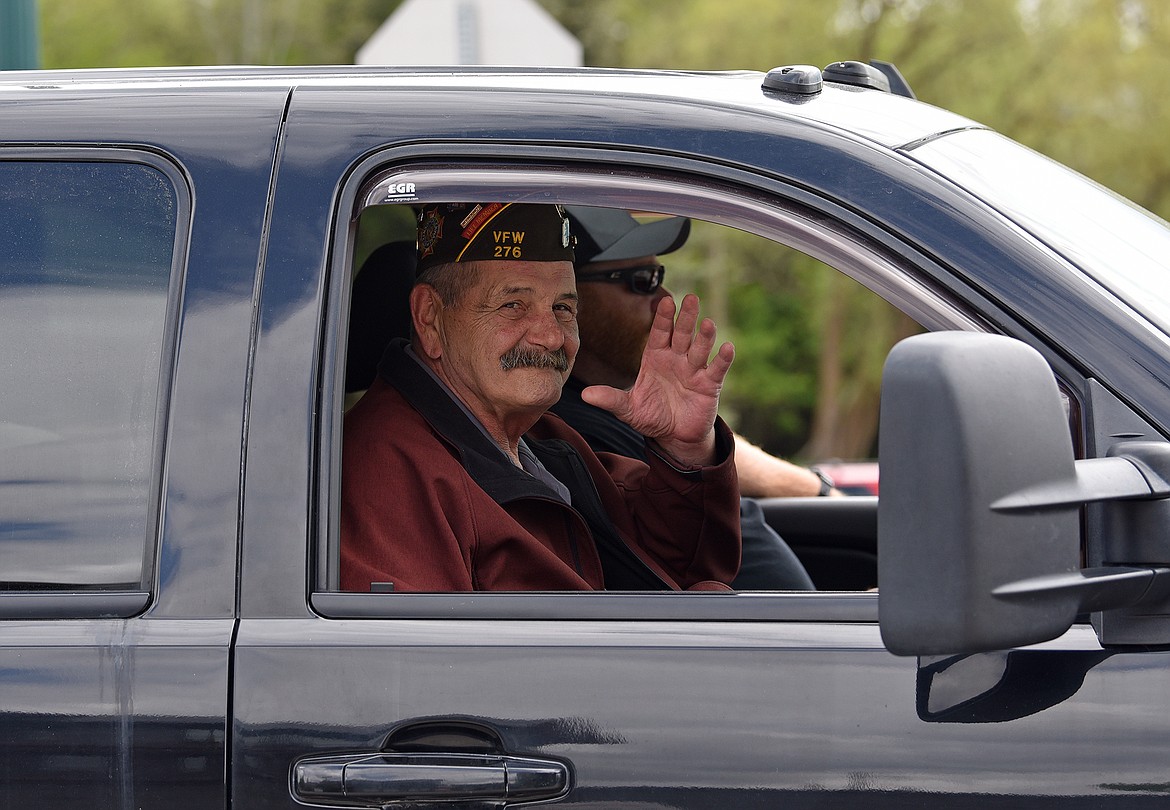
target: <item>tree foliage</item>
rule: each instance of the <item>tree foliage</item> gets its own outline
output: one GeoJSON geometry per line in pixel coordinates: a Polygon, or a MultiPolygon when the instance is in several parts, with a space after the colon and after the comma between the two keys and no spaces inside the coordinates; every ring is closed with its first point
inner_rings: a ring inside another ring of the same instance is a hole
{"type": "MultiPolygon", "coordinates": [[[[1059,160],[1162,215],[1170,218],[1170,153],[1163,146],[1170,106],[1162,102],[1161,83],[1170,72],[1170,2],[1149,0],[770,0],[542,0],[542,4],[584,43],[586,63],[600,66],[767,70],[781,64],[825,65],[838,59],[880,59],[897,63],[920,99],[952,109],[1059,160]]],[[[873,450],[881,364],[890,345],[916,327],[903,316],[849,280],[796,253],[779,257],[746,235],[697,228],[686,249],[671,257],[672,284],[692,284],[729,329],[740,350],[725,399],[729,418],[763,447],[812,459],[866,455],[873,450]]],[[[133,4],[109,0],[41,0],[42,59],[46,67],[119,66],[175,64],[318,64],[351,62],[357,49],[399,4],[399,0],[140,0],[133,4]]]]}
{"type": "Polygon", "coordinates": [[[116,0],[40,0],[43,67],[47,68],[241,64],[280,65],[309,64],[352,64],[357,50],[398,5],[401,0],[137,0],[132,4],[116,0]]]}
{"type": "MultiPolygon", "coordinates": [[[[584,41],[588,63],[611,66],[765,70],[784,64],[826,65],[840,59],[879,59],[896,63],[920,99],[964,114],[1076,169],[1165,217],[1170,217],[1170,157],[1161,140],[1170,106],[1160,103],[1159,86],[1170,65],[1170,4],[1160,0],[843,0],[816,3],[743,0],[674,0],[668,14],[654,0],[546,0],[546,4],[584,41]]],[[[725,399],[737,427],[769,450],[794,452],[807,459],[866,455],[873,450],[881,365],[892,343],[915,330],[914,324],[844,277],[826,272],[809,259],[792,257],[781,272],[772,262],[705,246],[703,250],[736,263],[726,280],[739,353],[725,399]]]]}

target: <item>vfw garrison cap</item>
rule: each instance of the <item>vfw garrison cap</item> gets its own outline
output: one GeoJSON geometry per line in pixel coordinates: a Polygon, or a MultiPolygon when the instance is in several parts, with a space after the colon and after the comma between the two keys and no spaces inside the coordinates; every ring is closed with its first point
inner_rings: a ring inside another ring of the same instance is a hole
{"type": "Polygon", "coordinates": [[[419,213],[417,234],[418,272],[440,264],[487,260],[507,260],[544,262],[573,261],[573,240],[568,219],[563,208],[552,204],[491,203],[439,203],[425,206],[419,213]]]}

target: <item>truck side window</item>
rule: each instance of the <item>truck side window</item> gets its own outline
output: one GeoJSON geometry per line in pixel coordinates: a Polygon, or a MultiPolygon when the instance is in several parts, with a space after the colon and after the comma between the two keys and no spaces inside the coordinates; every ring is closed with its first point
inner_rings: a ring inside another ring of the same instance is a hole
{"type": "MultiPolygon", "coordinates": [[[[655,260],[662,288],[677,297],[696,291],[725,338],[737,340],[737,357],[721,401],[725,418],[774,450],[755,455],[751,492],[739,502],[744,561],[732,587],[746,591],[865,591],[876,587],[876,437],[880,363],[856,356],[858,345],[873,345],[879,359],[898,338],[921,329],[912,319],[835,269],[783,243],[713,222],[647,212],[569,205],[568,212],[573,228],[651,228],[634,253],[592,263],[586,258],[577,271],[580,341],[573,376],[552,411],[580,433],[594,450],[644,459],[646,442],[632,430],[590,408],[580,399],[580,388],[597,383],[627,388],[635,378],[658,281],[649,289],[636,289],[621,270],[645,270],[655,260]],[[820,396],[840,405],[831,412],[853,428],[847,458],[865,458],[864,463],[833,463],[842,480],[840,494],[867,496],[865,502],[815,498],[824,482],[803,465],[782,458],[805,452],[804,463],[842,458],[842,445],[817,444],[806,434],[811,412],[820,396]],[[820,339],[849,347],[832,355],[831,385],[820,384],[810,369],[823,369],[816,348],[820,339]],[[822,339],[819,328],[835,330],[822,339]]],[[[374,383],[388,343],[410,337],[409,291],[415,275],[415,218],[408,205],[370,205],[359,219],[352,262],[344,380],[346,426],[370,413],[357,405],[374,383]]],[[[396,496],[355,476],[349,481],[370,503],[391,504],[396,496]]],[[[368,522],[384,533],[379,541],[389,547],[402,527],[388,519],[368,522]]],[[[389,575],[368,580],[371,591],[403,590],[389,575]]],[[[600,245],[582,241],[584,256],[600,255],[600,245]]],[[[333,586],[365,592],[367,580],[357,584],[333,586]]]]}
{"type": "Polygon", "coordinates": [[[135,587],[148,575],[146,550],[154,533],[161,440],[159,409],[170,283],[176,232],[176,189],[162,171],[136,162],[61,160],[0,160],[0,407],[0,588],[7,591],[108,590],[135,587]]]}

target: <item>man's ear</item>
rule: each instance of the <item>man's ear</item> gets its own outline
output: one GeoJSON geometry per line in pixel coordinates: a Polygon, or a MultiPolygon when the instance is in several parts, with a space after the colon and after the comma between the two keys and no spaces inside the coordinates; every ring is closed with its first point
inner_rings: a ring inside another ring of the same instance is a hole
{"type": "Polygon", "coordinates": [[[436,360],[442,355],[442,328],[441,317],[443,309],[443,302],[434,287],[425,283],[418,283],[411,289],[409,300],[412,322],[416,339],[414,343],[415,347],[432,360],[436,360]]]}

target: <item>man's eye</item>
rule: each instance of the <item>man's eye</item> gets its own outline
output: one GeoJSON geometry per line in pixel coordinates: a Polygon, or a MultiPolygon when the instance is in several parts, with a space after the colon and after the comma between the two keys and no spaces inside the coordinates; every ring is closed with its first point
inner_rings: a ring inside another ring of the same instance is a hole
{"type": "Polygon", "coordinates": [[[573,320],[576,316],[575,309],[571,306],[564,304],[561,304],[554,306],[554,311],[559,320],[573,320]]]}

